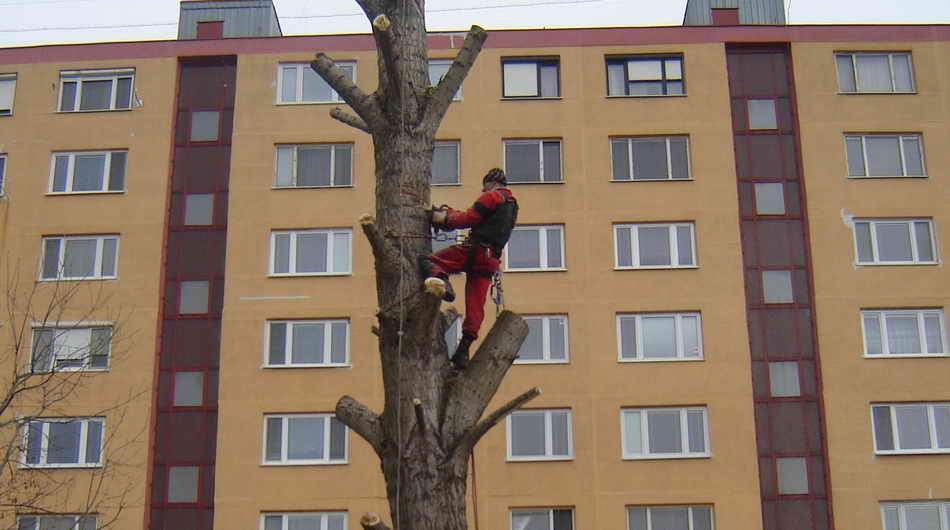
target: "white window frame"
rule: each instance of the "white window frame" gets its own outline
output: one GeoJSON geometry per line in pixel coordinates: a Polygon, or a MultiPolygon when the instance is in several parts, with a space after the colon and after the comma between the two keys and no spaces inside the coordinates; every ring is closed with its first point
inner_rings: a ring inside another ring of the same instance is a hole
{"type": "Polygon", "coordinates": [[[281,530],[289,530],[289,520],[291,516],[320,516],[320,523],[319,530],[328,530],[329,526],[328,520],[329,516],[338,515],[343,515],[343,529],[348,528],[348,513],[345,511],[310,511],[308,512],[264,512],[261,514],[259,530],[266,530],[266,518],[271,517],[281,517],[281,530]]]}
{"type": "Polygon", "coordinates": [[[937,447],[938,442],[934,407],[950,407],[950,402],[903,402],[901,403],[871,403],[870,411],[871,415],[871,433],[874,445],[874,453],[880,455],[921,454],[945,454],[950,453],[950,447],[937,447]],[[923,406],[927,408],[929,436],[931,448],[909,449],[899,449],[900,437],[896,409],[910,406],[917,407],[923,406]],[[890,425],[894,449],[878,449],[878,441],[876,420],[874,414],[874,408],[889,407],[890,425]]]}
{"type": "Polygon", "coordinates": [[[118,279],[118,263],[120,251],[120,238],[117,234],[107,235],[69,236],[53,236],[43,237],[41,241],[41,258],[39,280],[42,281],[80,280],[101,279],[118,279]],[[96,254],[93,268],[96,272],[91,276],[70,277],[64,276],[65,270],[65,262],[66,242],[73,240],[96,240],[96,254]],[[59,240],[59,252],[56,276],[51,278],[43,277],[45,258],[46,242],[50,240],[59,240]],[[104,244],[105,240],[115,240],[116,246],[114,269],[115,273],[111,275],[102,274],[104,244]]]}
{"type": "Polygon", "coordinates": [[[871,178],[892,178],[896,177],[905,178],[928,178],[924,148],[923,139],[921,134],[915,133],[911,134],[844,134],[846,163],[846,170],[848,177],[852,179],[871,178]],[[894,138],[898,140],[900,155],[901,174],[897,175],[869,175],[869,169],[867,143],[867,138],[894,138]],[[865,175],[850,175],[850,165],[847,160],[848,154],[848,141],[852,139],[859,139],[861,143],[864,169],[865,175]],[[916,140],[919,146],[920,156],[921,175],[908,175],[905,141],[916,140]]]}
{"type": "MultiPolygon", "coordinates": [[[[448,58],[430,58],[427,62],[427,73],[430,81],[430,85],[433,87],[437,86],[445,74],[444,74],[437,79],[433,79],[432,66],[441,66],[448,65],[450,68],[455,59],[448,58]]],[[[452,99],[453,102],[463,100],[462,91],[462,86],[460,86],[454,95],[452,99]]]]}
{"type": "Polygon", "coordinates": [[[566,461],[574,459],[573,433],[573,419],[572,410],[567,408],[559,408],[557,409],[522,409],[513,412],[506,418],[507,460],[512,462],[523,461],[566,461]],[[544,431],[545,455],[519,456],[513,455],[513,431],[512,418],[524,415],[537,415],[543,413],[544,421],[544,431]],[[553,455],[553,427],[552,414],[557,413],[567,412],[568,427],[567,432],[568,436],[567,445],[568,454],[564,455],[553,455]]]}
{"type": "Polygon", "coordinates": [[[860,311],[860,316],[862,333],[863,351],[864,357],[872,359],[911,357],[943,357],[950,356],[947,342],[948,338],[945,314],[942,308],[927,309],[868,309],[860,311]],[[927,348],[926,329],[926,317],[938,317],[943,352],[889,353],[889,342],[886,319],[891,316],[915,316],[917,320],[919,344],[925,349],[927,348]],[[878,354],[869,354],[868,349],[866,316],[877,316],[878,322],[882,353],[878,354]]]}
{"type": "Polygon", "coordinates": [[[343,276],[352,274],[353,260],[352,229],[346,228],[332,228],[327,229],[285,230],[275,230],[271,232],[270,241],[269,275],[275,277],[322,276],[343,276]],[[296,248],[298,236],[308,234],[317,234],[322,233],[328,235],[327,262],[327,272],[296,272],[296,248]],[[335,235],[344,234],[349,235],[349,268],[345,271],[331,271],[335,256],[334,243],[335,235]],[[284,273],[275,272],[276,254],[276,241],[277,235],[290,235],[288,263],[289,272],[284,273]]]}
{"type": "Polygon", "coordinates": [[[897,219],[877,218],[862,218],[854,220],[854,227],[853,231],[854,239],[855,264],[861,266],[892,265],[931,265],[941,263],[937,247],[937,240],[933,220],[929,218],[901,218],[897,219]],[[893,224],[902,223],[908,225],[909,237],[913,259],[909,261],[883,261],[879,259],[878,242],[878,234],[876,228],[877,224],[893,224]],[[914,223],[928,223],[929,227],[931,249],[934,257],[933,261],[919,259],[920,253],[917,242],[914,223]],[[871,238],[871,261],[860,261],[860,253],[857,229],[857,225],[862,223],[868,224],[871,238]]]}
{"type": "Polygon", "coordinates": [[[32,328],[31,353],[30,357],[31,373],[65,372],[70,371],[107,371],[111,368],[112,345],[112,339],[114,335],[114,322],[96,322],[92,321],[72,322],[61,321],[54,324],[33,321],[32,328]],[[36,359],[36,353],[33,349],[36,343],[36,334],[41,331],[50,331],[54,334],[53,343],[55,349],[50,364],[50,370],[41,370],[32,365],[36,359]],[[96,367],[90,366],[91,358],[90,351],[92,347],[93,329],[109,329],[109,341],[105,349],[105,353],[101,354],[106,356],[106,367],[96,367]],[[84,350],[68,352],[62,351],[65,346],[62,342],[69,342],[69,335],[81,333],[89,332],[89,343],[84,350]],[[75,367],[55,367],[58,360],[76,360],[78,359],[84,360],[83,366],[75,367]],[[61,344],[56,346],[58,340],[61,344]]]}
{"type": "Polygon", "coordinates": [[[461,142],[458,140],[435,140],[433,147],[433,159],[435,149],[439,147],[454,146],[455,150],[457,172],[455,176],[455,182],[450,182],[440,183],[430,182],[431,186],[456,186],[461,185],[461,162],[460,158],[461,154],[461,142]]]}
{"type": "Polygon", "coordinates": [[[65,518],[73,518],[73,524],[70,530],[94,530],[99,528],[98,523],[97,514],[92,513],[83,515],[77,514],[23,514],[17,516],[17,528],[19,528],[23,519],[34,519],[36,530],[48,530],[48,525],[43,521],[65,518]],[[92,526],[88,526],[90,519],[92,526]]]}
{"type": "Polygon", "coordinates": [[[337,188],[353,187],[353,168],[354,144],[350,143],[321,143],[317,144],[277,144],[275,150],[275,176],[273,188],[278,189],[288,189],[337,188]],[[321,147],[330,148],[330,184],[325,186],[298,185],[298,157],[300,149],[316,149],[321,147]],[[337,184],[336,165],[337,150],[344,147],[350,148],[350,172],[348,184],[337,184]],[[282,149],[292,149],[292,164],[291,185],[282,185],[278,183],[280,167],[280,153],[282,149]]]}
{"type": "Polygon", "coordinates": [[[560,507],[542,508],[514,508],[509,510],[509,527],[513,530],[517,530],[514,525],[514,519],[516,515],[529,515],[546,513],[548,517],[548,526],[547,530],[555,530],[554,521],[554,515],[555,511],[569,511],[571,514],[571,530],[573,530],[575,526],[574,515],[574,507],[560,507]]]}
{"type": "Polygon", "coordinates": [[[334,413],[301,413],[299,414],[264,414],[263,431],[262,465],[269,466],[321,465],[334,465],[347,464],[349,455],[349,428],[344,425],[344,459],[330,459],[331,445],[331,419],[336,418],[334,413]],[[288,459],[289,429],[289,419],[295,418],[322,419],[324,423],[324,458],[314,459],[288,459]],[[268,433],[267,422],[271,418],[282,418],[281,443],[281,458],[277,460],[267,460],[267,437],[268,433]]]}
{"type": "Polygon", "coordinates": [[[547,57],[506,57],[501,59],[502,71],[502,99],[507,100],[530,99],[561,99],[561,81],[560,56],[549,56],[547,57]],[[508,89],[506,71],[507,66],[516,64],[527,65],[533,65],[536,79],[536,86],[537,90],[535,94],[518,94],[508,95],[508,89]],[[542,66],[553,66],[556,68],[557,76],[557,94],[553,95],[542,95],[542,91],[541,70],[542,66]]]}
{"type": "MultiPolygon", "coordinates": [[[[276,105],[322,104],[344,102],[341,97],[331,86],[331,98],[328,100],[303,100],[303,69],[311,69],[310,62],[283,62],[278,64],[277,72],[276,95],[276,105]],[[283,89],[283,70],[291,67],[295,67],[297,72],[296,78],[295,97],[294,101],[282,101],[283,89]]],[[[354,59],[347,61],[335,61],[336,65],[342,67],[351,67],[353,74],[351,81],[355,84],[357,81],[357,63],[354,59]]]]}
{"type": "Polygon", "coordinates": [[[265,325],[265,337],[264,368],[301,368],[344,367],[351,366],[350,353],[351,327],[349,319],[310,319],[306,320],[268,320],[265,325]],[[327,362],[317,363],[292,363],[293,339],[293,327],[302,324],[315,324],[318,323],[324,325],[323,359],[327,362]],[[273,324],[286,324],[284,351],[285,364],[271,364],[270,359],[269,349],[271,340],[271,332],[273,324]],[[344,340],[344,363],[332,363],[332,324],[345,323],[346,331],[346,336],[344,340]]]}
{"type": "Polygon", "coordinates": [[[700,361],[704,360],[703,349],[703,338],[701,312],[670,312],[668,313],[617,313],[616,318],[616,332],[618,348],[618,362],[667,362],[700,361]],[[674,317],[674,326],[676,338],[676,357],[643,357],[643,350],[644,343],[642,321],[646,317],[674,317]],[[623,357],[623,351],[621,325],[622,319],[635,318],[636,351],[636,358],[623,357]],[[697,344],[698,350],[696,356],[686,356],[685,341],[683,321],[684,317],[696,318],[697,326],[697,344]]]}
{"type": "MultiPolygon", "coordinates": [[[[8,73],[6,74],[0,74],[0,87],[2,87],[9,83],[9,105],[3,105],[3,102],[0,98],[0,116],[12,116],[14,112],[15,96],[16,91],[17,73],[8,73]]],[[[6,91],[6,88],[0,88],[0,96],[6,91]]]]}
{"type": "Polygon", "coordinates": [[[567,314],[552,314],[548,315],[522,315],[523,320],[540,320],[542,332],[542,359],[525,360],[520,357],[515,358],[514,364],[568,364],[570,361],[570,348],[569,319],[567,314]],[[551,359],[551,322],[555,319],[562,319],[564,334],[563,340],[565,348],[565,359],[551,359]]]}
{"type": "Polygon", "coordinates": [[[682,97],[687,95],[685,80],[685,67],[683,54],[658,54],[615,56],[607,56],[605,62],[605,71],[607,78],[606,92],[608,97],[682,97]],[[630,62],[645,62],[647,61],[659,61],[661,66],[661,77],[654,79],[639,78],[630,80],[629,66],[630,62]],[[610,66],[612,64],[623,64],[624,70],[624,89],[622,94],[610,94],[610,66]],[[631,94],[630,86],[632,82],[660,82],[663,86],[663,94],[631,94]],[[667,67],[666,63],[671,60],[678,60],[680,71],[679,78],[671,77],[667,74],[667,67]],[[677,82],[682,85],[682,94],[669,94],[668,84],[677,82]]]}
{"type": "Polygon", "coordinates": [[[621,445],[622,459],[627,460],[685,459],[694,458],[708,458],[712,456],[710,441],[710,431],[708,410],[707,406],[690,406],[688,407],[661,407],[639,408],[621,408],[620,412],[621,432],[621,445]],[[648,412],[659,412],[679,411],[680,416],[680,438],[682,451],[678,453],[651,453],[649,447],[649,429],[648,412]],[[703,413],[704,441],[705,452],[689,452],[689,436],[688,413],[699,411],[703,413]],[[625,446],[626,434],[626,428],[625,415],[635,412],[640,414],[640,428],[642,453],[630,453],[625,446]]]}
{"type": "Polygon", "coordinates": [[[907,512],[908,508],[913,508],[934,507],[938,512],[939,518],[940,530],[950,530],[950,500],[932,500],[928,501],[892,501],[882,502],[879,504],[881,517],[881,528],[884,530],[916,530],[910,526],[907,517],[907,512]],[[887,515],[889,511],[897,517],[898,527],[892,528],[887,525],[887,515]]]}
{"type": "Polygon", "coordinates": [[[697,262],[695,224],[694,222],[674,222],[672,223],[618,223],[613,225],[614,239],[615,270],[654,269],[694,269],[698,268],[697,262]],[[644,228],[668,227],[671,265],[651,265],[645,266],[639,265],[639,229],[644,228]],[[693,264],[688,265],[679,265],[678,231],[677,227],[688,227],[690,231],[690,243],[693,264]],[[631,230],[631,266],[620,266],[620,259],[618,241],[618,230],[631,230]]]}
{"type": "Polygon", "coordinates": [[[103,69],[75,70],[61,71],[57,104],[57,111],[66,113],[81,112],[95,112],[125,110],[131,110],[135,102],[135,68],[121,68],[119,69],[103,69]],[[112,81],[110,104],[109,108],[80,110],[82,87],[83,83],[92,81],[112,81]],[[128,108],[116,106],[118,93],[117,89],[118,79],[130,78],[130,99],[128,108]],[[76,87],[73,105],[73,110],[63,110],[63,93],[66,82],[76,82],[76,87]]]}
{"type": "Polygon", "coordinates": [[[715,519],[713,505],[705,505],[697,504],[695,505],[630,505],[626,506],[626,511],[628,530],[633,530],[629,528],[630,516],[630,511],[636,509],[642,509],[646,510],[647,528],[652,528],[652,519],[651,514],[653,509],[660,508],[684,508],[688,509],[688,530],[695,530],[694,514],[694,510],[701,508],[705,508],[709,510],[710,514],[710,529],[715,530],[715,519]]]}
{"type": "Polygon", "coordinates": [[[6,186],[6,170],[8,159],[7,153],[0,153],[0,197],[5,197],[6,195],[5,184],[6,186]]]}
{"type": "Polygon", "coordinates": [[[610,153],[611,177],[611,182],[652,182],[675,181],[689,181],[694,180],[692,174],[690,156],[690,148],[689,137],[686,135],[667,135],[665,136],[642,136],[610,137],[609,139],[611,146],[610,153]],[[639,140],[665,140],[666,154],[667,176],[664,178],[636,178],[634,170],[634,157],[633,144],[639,140]],[[683,139],[686,143],[686,160],[687,174],[686,178],[673,178],[671,139],[683,139]],[[621,142],[626,143],[628,172],[632,177],[628,179],[618,178],[613,174],[614,162],[612,145],[616,142],[621,142]]]}
{"type": "Polygon", "coordinates": [[[532,184],[563,184],[565,181],[563,157],[563,143],[561,138],[533,138],[529,139],[521,138],[516,139],[504,139],[502,149],[503,166],[505,169],[506,174],[510,174],[507,163],[507,147],[510,145],[538,145],[538,165],[540,180],[530,181],[512,181],[509,175],[509,185],[532,184]],[[544,144],[548,143],[557,143],[559,150],[559,160],[558,158],[560,180],[545,180],[544,151],[544,144]]]}
{"type": "Polygon", "coordinates": [[[47,195],[59,195],[125,193],[125,185],[127,180],[128,166],[128,150],[102,150],[100,151],[60,151],[52,153],[48,181],[47,195]],[[102,178],[102,189],[83,191],[77,191],[73,190],[75,174],[75,164],[77,156],[97,156],[104,155],[105,161],[102,178]],[[117,153],[125,154],[125,167],[123,171],[123,182],[122,189],[114,190],[109,189],[113,157],[117,153]],[[57,157],[68,157],[65,188],[63,191],[54,191],[54,186],[56,167],[56,161],[57,157]]]}
{"type": "Polygon", "coordinates": [[[540,260],[541,267],[537,268],[510,268],[508,260],[508,253],[506,244],[504,255],[504,272],[529,272],[552,271],[566,271],[566,255],[564,231],[564,224],[557,224],[555,225],[524,225],[514,227],[513,231],[538,231],[540,260]],[[560,237],[561,259],[562,267],[547,267],[548,258],[547,245],[547,232],[555,229],[559,231],[560,237]]]}
{"type": "Polygon", "coordinates": [[[105,419],[101,417],[70,417],[66,418],[38,418],[22,421],[22,449],[20,453],[19,467],[24,468],[98,468],[103,467],[105,447],[105,419]],[[74,422],[81,422],[80,438],[77,452],[81,462],[73,463],[48,463],[49,425],[53,423],[71,423],[74,422]],[[27,463],[27,456],[29,448],[29,426],[34,423],[43,423],[40,462],[35,464],[27,463]],[[99,462],[91,463],[86,463],[85,460],[89,434],[89,424],[96,422],[101,424],[99,446],[99,462]]]}
{"type": "Polygon", "coordinates": [[[915,71],[912,52],[904,52],[868,51],[866,52],[837,52],[834,54],[835,58],[835,66],[837,74],[836,80],[839,94],[888,94],[892,93],[903,94],[912,94],[917,92],[915,77],[915,71]],[[857,57],[862,55],[867,56],[887,56],[892,89],[888,91],[875,91],[863,90],[858,86],[860,78],[858,71],[858,66],[857,57]],[[911,89],[908,91],[900,91],[896,90],[897,84],[893,62],[894,56],[905,55],[908,59],[911,89]],[[852,65],[852,72],[854,76],[855,91],[843,91],[840,85],[840,71],[838,71],[838,57],[850,57],[852,65]]]}

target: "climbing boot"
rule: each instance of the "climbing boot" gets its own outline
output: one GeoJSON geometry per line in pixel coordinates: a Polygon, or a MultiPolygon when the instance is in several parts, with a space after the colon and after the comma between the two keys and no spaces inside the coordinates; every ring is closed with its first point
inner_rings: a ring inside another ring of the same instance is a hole
{"type": "Polygon", "coordinates": [[[424,283],[426,291],[433,295],[440,296],[444,301],[452,303],[455,299],[456,295],[447,275],[443,274],[432,275],[433,265],[427,256],[418,256],[418,263],[421,275],[426,278],[424,283]]]}
{"type": "Polygon", "coordinates": [[[463,335],[451,359],[453,366],[458,370],[465,370],[469,358],[469,353],[470,347],[474,340],[471,336],[463,335]]]}

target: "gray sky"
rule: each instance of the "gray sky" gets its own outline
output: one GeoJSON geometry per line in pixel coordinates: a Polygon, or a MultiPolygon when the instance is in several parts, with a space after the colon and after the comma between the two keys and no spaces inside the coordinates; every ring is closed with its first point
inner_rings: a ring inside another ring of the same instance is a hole
{"type": "MultiPolygon", "coordinates": [[[[63,43],[172,39],[177,35],[178,0],[0,0],[0,47],[63,43]]],[[[429,30],[460,30],[476,23],[488,29],[542,27],[651,26],[681,25],[686,0],[427,0],[427,21],[429,30]]],[[[785,0],[789,24],[950,23],[950,0],[785,0]]],[[[353,0],[274,0],[284,35],[350,33],[369,32],[369,25],[353,0]]]]}

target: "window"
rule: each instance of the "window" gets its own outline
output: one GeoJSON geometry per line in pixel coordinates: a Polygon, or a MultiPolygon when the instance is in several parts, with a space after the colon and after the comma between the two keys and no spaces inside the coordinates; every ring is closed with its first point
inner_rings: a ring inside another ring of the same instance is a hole
{"type": "Polygon", "coordinates": [[[777,471],[777,479],[778,491],[780,495],[796,495],[807,494],[809,490],[807,467],[807,462],[805,457],[781,457],[776,459],[777,471]]]}
{"type": "Polygon", "coordinates": [[[103,430],[104,420],[100,418],[64,418],[62,419],[41,419],[29,421],[24,427],[24,448],[21,464],[29,467],[94,467],[100,465],[103,439],[103,430]]]}
{"type": "Polygon", "coordinates": [[[108,369],[113,329],[110,325],[96,327],[33,327],[31,367],[34,373],[91,369],[108,369]]]}
{"type": "Polygon", "coordinates": [[[777,121],[776,107],[774,99],[748,99],[747,104],[748,128],[751,130],[772,130],[778,128],[777,121]]]}
{"type": "Polygon", "coordinates": [[[666,223],[644,224],[622,224],[614,225],[616,252],[616,269],[652,268],[686,268],[695,267],[693,235],[694,229],[693,223],[666,223]]]}
{"type": "Polygon", "coordinates": [[[710,456],[708,434],[707,407],[688,407],[683,408],[621,409],[623,445],[623,459],[631,459],[697,458],[710,456]]]}
{"type": "Polygon", "coordinates": [[[214,194],[210,193],[206,194],[199,194],[192,193],[185,195],[184,226],[205,226],[213,224],[214,210],[214,194]]]}
{"type": "Polygon", "coordinates": [[[688,153],[688,138],[684,136],[669,136],[667,137],[640,137],[614,138],[610,139],[613,177],[613,181],[664,180],[681,180],[690,178],[690,169],[688,153]]]}
{"type": "Polygon", "coordinates": [[[215,110],[205,111],[194,111],[190,113],[191,122],[189,139],[194,142],[209,141],[217,141],[219,134],[220,116],[220,112],[215,110]]]}
{"type": "Polygon", "coordinates": [[[912,501],[910,502],[886,502],[880,504],[883,530],[950,530],[950,501],[938,501],[922,502],[912,501]]]}
{"type": "MultiPolygon", "coordinates": [[[[279,103],[321,103],[342,101],[339,95],[311,68],[309,63],[290,63],[279,65],[278,85],[279,103]]],[[[355,82],[356,62],[336,62],[350,81],[355,82]]]]}
{"type": "Polygon", "coordinates": [[[345,530],[347,526],[347,512],[295,512],[293,513],[266,513],[262,515],[263,523],[263,530],[345,530]]]}
{"type": "Polygon", "coordinates": [[[97,526],[97,517],[94,515],[22,515],[17,518],[17,530],[96,530],[97,526]]]}
{"type": "Polygon", "coordinates": [[[509,415],[507,420],[508,460],[573,460],[573,453],[571,427],[571,411],[567,409],[551,409],[549,410],[518,410],[509,415]]]}
{"type": "Polygon", "coordinates": [[[8,116],[13,114],[13,108],[17,75],[15,74],[0,74],[0,116],[8,116]]]}
{"type": "Polygon", "coordinates": [[[786,270],[766,270],[762,272],[762,282],[763,302],[767,304],[794,303],[794,294],[792,282],[792,271],[786,270]]]}
{"type": "Polygon", "coordinates": [[[5,175],[5,170],[7,158],[6,154],[0,154],[0,197],[5,196],[5,184],[6,180],[5,175]]]}
{"type": "Polygon", "coordinates": [[[449,358],[453,355],[454,351],[458,345],[462,336],[461,325],[463,319],[458,317],[444,333],[444,339],[447,346],[447,351],[449,358]]]}
{"type": "Polygon", "coordinates": [[[845,135],[845,142],[849,177],[882,177],[925,176],[921,138],[919,134],[896,135],[874,134],[872,135],[845,135]]]}
{"type": "Polygon", "coordinates": [[[643,314],[617,314],[618,341],[620,353],[619,361],[693,360],[703,359],[700,313],[671,313],[665,314],[645,313],[643,314]]]}
{"type": "Polygon", "coordinates": [[[347,462],[347,438],[346,427],[331,414],[294,414],[290,415],[265,415],[265,434],[264,463],[279,465],[314,464],[341,464],[347,462]]]}
{"type": "Polygon", "coordinates": [[[352,231],[348,229],[322,229],[318,230],[304,230],[271,232],[271,275],[330,275],[350,273],[352,231]]]}
{"type": "Polygon", "coordinates": [[[518,364],[543,363],[566,363],[568,359],[568,320],[566,315],[540,315],[532,316],[524,315],[523,318],[528,326],[529,332],[522,345],[514,362],[518,364]]]}
{"type": "Polygon", "coordinates": [[[180,407],[201,406],[204,401],[204,372],[175,372],[174,379],[173,406],[180,407]]]}
{"type": "Polygon", "coordinates": [[[118,245],[119,237],[111,234],[111,236],[77,236],[47,237],[43,238],[43,265],[40,279],[46,280],[69,279],[99,279],[116,278],[118,245]]]}
{"type": "Polygon", "coordinates": [[[563,225],[551,225],[549,226],[530,226],[514,227],[505,254],[505,271],[527,271],[564,270],[563,225]]]}
{"type": "Polygon", "coordinates": [[[503,78],[503,94],[505,98],[556,98],[560,96],[559,89],[559,58],[517,59],[511,58],[502,60],[503,78]]]}
{"type": "Polygon", "coordinates": [[[173,466],[168,469],[168,480],[167,503],[194,503],[198,501],[199,468],[195,466],[173,466]]]}
{"type": "Polygon", "coordinates": [[[432,177],[431,184],[435,185],[460,184],[459,165],[459,152],[460,142],[456,140],[450,141],[436,141],[434,144],[432,166],[432,177]]]}
{"type": "Polygon", "coordinates": [[[349,320],[310,320],[308,321],[271,321],[267,323],[268,337],[268,356],[266,365],[271,367],[282,366],[344,366],[349,364],[349,320]]]}
{"type": "Polygon", "coordinates": [[[799,371],[798,363],[795,361],[778,361],[768,363],[769,370],[770,394],[773,397],[796,397],[801,395],[799,371]]]}
{"type": "Polygon", "coordinates": [[[628,530],[713,530],[712,515],[712,508],[708,506],[637,506],[627,508],[628,530]]]}
{"type": "Polygon", "coordinates": [[[935,242],[933,236],[932,220],[926,219],[865,219],[855,221],[854,226],[858,264],[936,264],[935,242]]]}
{"type": "MultiPolygon", "coordinates": [[[[432,87],[437,86],[441,80],[448,72],[453,62],[453,59],[428,59],[428,72],[430,84],[432,87]]],[[[453,97],[453,101],[462,101],[462,88],[460,87],[453,97]]]]}
{"type": "Polygon", "coordinates": [[[911,54],[907,52],[899,53],[890,53],[871,52],[867,53],[835,53],[838,73],[839,89],[841,93],[885,93],[914,92],[915,88],[911,62],[911,54]]]}
{"type": "Polygon", "coordinates": [[[767,182],[763,183],[754,183],[754,190],[756,210],[756,215],[783,215],[786,213],[784,192],[784,184],[780,182],[767,182]]]}
{"type": "Polygon", "coordinates": [[[874,435],[875,453],[882,454],[950,453],[950,403],[903,403],[899,404],[880,404],[871,406],[874,435]]]}
{"type": "Polygon", "coordinates": [[[526,183],[559,182],[563,181],[561,166],[561,140],[504,140],[505,172],[509,183],[526,183]]]}
{"type": "Polygon", "coordinates": [[[947,355],[946,323],[943,309],[894,310],[866,310],[861,312],[865,356],[877,357],[888,356],[947,355]]]}
{"type": "Polygon", "coordinates": [[[682,65],[682,56],[642,56],[613,58],[608,57],[606,61],[607,70],[608,96],[646,96],[685,95],[685,90],[682,65]]]}
{"type": "Polygon", "coordinates": [[[183,315],[194,314],[207,314],[209,309],[209,302],[210,282],[207,280],[180,281],[179,308],[179,314],[183,315]]]}
{"type": "Polygon", "coordinates": [[[275,187],[340,187],[352,185],[352,160],[353,148],[352,144],[316,144],[312,145],[277,145],[277,169],[275,187]]]}
{"type": "Polygon", "coordinates": [[[196,39],[219,39],[223,38],[224,22],[222,21],[199,21],[196,25],[196,39]]]}
{"type": "Polygon", "coordinates": [[[60,72],[60,99],[59,112],[116,110],[131,109],[132,100],[134,75],[134,69],[117,69],[113,70],[86,70],[64,71],[60,72]]]}
{"type": "Polygon", "coordinates": [[[536,509],[515,509],[511,510],[511,530],[573,530],[573,509],[569,508],[540,508],[536,509]]]}
{"type": "Polygon", "coordinates": [[[125,182],[127,159],[127,151],[98,151],[58,152],[53,154],[50,172],[49,193],[61,193],[108,192],[123,191],[125,182]]]}

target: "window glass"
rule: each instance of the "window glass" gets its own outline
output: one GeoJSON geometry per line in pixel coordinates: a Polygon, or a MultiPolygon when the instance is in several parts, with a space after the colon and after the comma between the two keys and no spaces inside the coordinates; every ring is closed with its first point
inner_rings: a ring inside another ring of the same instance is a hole
{"type": "Polygon", "coordinates": [[[778,484],[779,494],[785,495],[804,494],[808,494],[808,481],[806,463],[806,459],[799,457],[785,457],[776,459],[777,464],[778,484]]]}
{"type": "Polygon", "coordinates": [[[773,183],[755,183],[754,188],[757,215],[781,215],[785,214],[784,190],[784,184],[779,182],[773,183]]]}
{"type": "Polygon", "coordinates": [[[615,138],[611,139],[611,150],[613,174],[613,180],[670,180],[690,178],[688,154],[688,142],[685,136],[672,136],[668,137],[645,137],[615,138]]]}
{"type": "Polygon", "coordinates": [[[682,56],[659,57],[651,56],[635,56],[631,57],[607,57],[607,87],[609,96],[641,96],[680,95],[684,94],[682,56]]]}
{"type": "Polygon", "coordinates": [[[693,252],[693,233],[692,224],[650,224],[614,225],[616,248],[616,267],[621,268],[662,268],[693,267],[695,263],[693,252]]]}
{"type": "Polygon", "coordinates": [[[13,74],[0,74],[0,116],[12,115],[13,109],[17,75],[13,74]]]}
{"type": "Polygon", "coordinates": [[[173,406],[200,406],[203,402],[204,372],[175,372],[174,395],[173,406]]]}
{"type": "Polygon", "coordinates": [[[284,416],[277,415],[265,417],[265,464],[325,464],[344,463],[346,459],[346,427],[329,414],[301,414],[284,416]]]}
{"type": "Polygon", "coordinates": [[[203,314],[208,312],[209,292],[209,282],[205,280],[201,281],[182,281],[180,285],[180,297],[179,314],[203,314]]]}
{"type": "Polygon", "coordinates": [[[800,387],[798,363],[794,361],[769,362],[769,372],[771,395],[774,397],[791,397],[801,395],[800,387]]]}
{"type": "Polygon", "coordinates": [[[902,403],[889,405],[872,405],[872,414],[874,430],[875,451],[880,454],[906,453],[910,454],[943,453],[950,452],[950,403],[902,403]]]}
{"type": "Polygon", "coordinates": [[[574,458],[571,439],[571,422],[570,411],[565,409],[554,409],[552,410],[526,410],[516,411],[508,416],[508,460],[539,460],[550,459],[561,460],[574,458]]]}
{"type": "Polygon", "coordinates": [[[539,96],[538,83],[538,71],[537,64],[533,62],[515,63],[517,62],[507,62],[503,64],[504,76],[504,97],[532,96],[539,96]]]}
{"type": "Polygon", "coordinates": [[[436,141],[434,145],[432,165],[432,184],[457,184],[460,182],[459,171],[459,141],[436,141]]]}
{"type": "Polygon", "coordinates": [[[773,270],[762,271],[763,297],[765,303],[773,304],[778,303],[789,303],[794,302],[791,271],[773,270]]]}
{"type": "MultiPolygon", "coordinates": [[[[280,103],[315,103],[340,101],[339,95],[311,68],[309,63],[288,63],[279,65],[279,84],[278,91],[280,103]]],[[[347,61],[339,61],[335,63],[349,80],[355,82],[355,62],[347,61]]]]}
{"type": "Polygon", "coordinates": [[[134,69],[121,69],[119,70],[92,70],[64,71],[60,73],[60,91],[59,112],[116,110],[127,109],[131,108],[134,76],[134,69]]]}
{"type": "Polygon", "coordinates": [[[563,239],[563,226],[526,226],[524,227],[516,227],[513,231],[505,252],[506,270],[560,270],[565,269],[562,239],[563,239]]]}
{"type": "Polygon", "coordinates": [[[191,120],[190,141],[213,141],[218,139],[220,115],[219,111],[195,111],[191,113],[191,120]]]}
{"type": "Polygon", "coordinates": [[[185,196],[185,206],[184,225],[191,226],[212,225],[214,201],[214,194],[189,194],[185,196]]]}
{"type": "Polygon", "coordinates": [[[926,176],[923,157],[922,140],[920,134],[891,135],[876,134],[872,135],[845,135],[848,162],[848,174],[852,177],[881,177],[926,176]]]}
{"type": "Polygon", "coordinates": [[[167,502],[172,503],[190,503],[197,502],[199,468],[192,466],[177,466],[169,468],[168,487],[168,497],[167,502]]]}
{"type": "Polygon", "coordinates": [[[778,129],[775,104],[775,100],[769,99],[751,99],[747,101],[748,109],[749,129],[778,129]]]}
{"type": "Polygon", "coordinates": [[[684,408],[632,409],[621,409],[623,452],[624,459],[704,457],[709,455],[707,424],[707,415],[705,407],[684,408]]]}
{"type": "Polygon", "coordinates": [[[350,273],[352,231],[348,229],[323,230],[305,230],[285,232],[272,232],[271,274],[302,275],[344,274],[350,273]]]}

